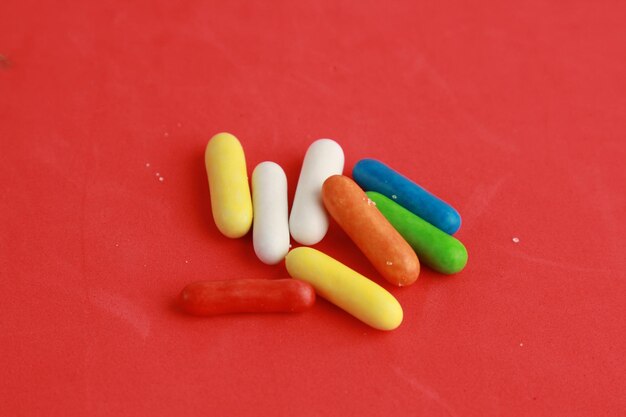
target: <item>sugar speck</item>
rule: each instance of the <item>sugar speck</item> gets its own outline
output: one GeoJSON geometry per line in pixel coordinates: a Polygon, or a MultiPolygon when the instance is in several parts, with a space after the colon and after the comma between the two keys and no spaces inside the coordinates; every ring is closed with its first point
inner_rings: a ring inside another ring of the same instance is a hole
{"type": "Polygon", "coordinates": [[[187,264],[190,262],[187,260],[185,260],[185,263],[187,264]]]}
{"type": "Polygon", "coordinates": [[[517,237],[513,237],[512,240],[514,243],[519,243],[520,241],[521,240],[517,237]]]}
{"type": "Polygon", "coordinates": [[[150,163],[146,163],[145,165],[146,167],[150,167],[150,163]]]}
{"type": "Polygon", "coordinates": [[[376,206],[376,203],[375,202],[368,198],[367,201],[368,205],[372,206],[370,205],[376,206]]]}
{"type": "Polygon", "coordinates": [[[157,179],[161,182],[165,181],[164,180],[164,177],[161,176],[157,179]]]}
{"type": "Polygon", "coordinates": [[[393,200],[396,200],[397,199],[397,195],[394,194],[391,196],[393,200]]]}
{"type": "Polygon", "coordinates": [[[164,137],[168,137],[169,136],[169,132],[164,132],[163,135],[164,137]]]}
{"type": "Polygon", "coordinates": [[[389,261],[386,261],[386,265],[390,266],[393,265],[393,262],[389,261]]]}
{"type": "Polygon", "coordinates": [[[119,243],[115,243],[115,246],[118,247],[119,247],[119,243]]]}
{"type": "Polygon", "coordinates": [[[525,345],[522,343],[520,343],[519,346],[522,347],[525,345]]]}
{"type": "Polygon", "coordinates": [[[177,122],[176,126],[180,128],[181,126],[182,128],[182,123],[181,122],[177,122]]]}
{"type": "Polygon", "coordinates": [[[160,173],[158,172],[154,175],[157,177],[161,176],[160,175],[160,173]]]}

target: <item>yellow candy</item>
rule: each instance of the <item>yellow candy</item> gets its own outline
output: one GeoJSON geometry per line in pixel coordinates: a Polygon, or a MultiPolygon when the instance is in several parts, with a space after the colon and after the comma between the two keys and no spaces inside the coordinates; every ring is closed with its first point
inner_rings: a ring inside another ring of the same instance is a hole
{"type": "Polygon", "coordinates": [[[244,236],[251,227],[253,214],[251,196],[248,179],[244,152],[240,143],[236,137],[228,133],[219,133],[211,138],[207,145],[205,152],[205,163],[209,184],[213,217],[217,227],[226,237],[235,238],[244,236]]]}
{"type": "Polygon", "coordinates": [[[403,317],[403,311],[398,301],[382,287],[360,274],[320,251],[307,247],[300,247],[290,251],[286,258],[286,267],[291,277],[308,282],[314,287],[317,294],[369,325],[380,330],[393,330],[401,324],[403,317]]]}

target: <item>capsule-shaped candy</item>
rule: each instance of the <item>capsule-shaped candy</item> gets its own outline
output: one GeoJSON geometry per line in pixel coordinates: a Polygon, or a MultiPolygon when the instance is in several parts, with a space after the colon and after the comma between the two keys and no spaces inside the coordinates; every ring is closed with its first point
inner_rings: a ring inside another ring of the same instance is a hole
{"type": "Polygon", "coordinates": [[[379,161],[372,159],[363,159],[358,162],[353,169],[353,178],[364,190],[377,192],[386,196],[436,227],[449,234],[453,234],[461,227],[461,218],[458,212],[450,205],[415,183],[379,161]]]}
{"type": "Polygon", "coordinates": [[[290,251],[286,258],[286,266],[290,275],[294,278],[308,282],[313,286],[317,294],[367,324],[379,330],[393,330],[401,324],[403,317],[403,311],[398,301],[386,290],[374,282],[329,256],[317,250],[307,247],[300,247],[290,251]]]}
{"type": "Polygon", "coordinates": [[[205,163],[209,184],[213,217],[216,225],[222,234],[231,238],[241,237],[247,233],[251,227],[253,214],[251,196],[248,181],[244,150],[236,137],[228,133],[219,133],[211,138],[206,147],[205,154],[205,163]]]}
{"type": "Polygon", "coordinates": [[[313,245],[322,240],[328,230],[329,220],[321,199],[321,191],[323,183],[329,176],[343,173],[344,157],[342,148],[334,141],[330,139],[319,139],[310,145],[306,153],[297,185],[289,221],[291,236],[299,243],[305,245],[313,245]]]}
{"type": "Polygon", "coordinates": [[[459,240],[435,227],[388,198],[376,192],[366,192],[367,196],[375,203],[377,208],[410,245],[418,256],[421,262],[436,271],[445,274],[453,274],[461,271],[467,263],[468,255],[466,248],[459,240]]]}
{"type": "Polygon", "coordinates": [[[208,316],[235,313],[301,312],[311,307],[315,301],[315,293],[311,284],[301,281],[288,278],[275,280],[259,279],[241,279],[214,281],[200,281],[189,284],[181,292],[179,296],[179,304],[182,310],[190,314],[201,316],[208,316]]]}
{"type": "Polygon", "coordinates": [[[253,223],[253,246],[258,259],[267,264],[275,264],[283,260],[289,250],[290,236],[288,222],[287,179],[283,170],[277,163],[267,161],[259,164],[254,170],[252,176],[252,192],[254,216],[253,223]]]}
{"type": "Polygon", "coordinates": [[[328,178],[324,183],[322,194],[324,204],[333,218],[369,260],[376,269],[386,280],[395,285],[406,286],[415,282],[420,272],[420,264],[417,256],[410,246],[379,211],[361,188],[352,180],[346,176],[336,175],[328,178]]]}

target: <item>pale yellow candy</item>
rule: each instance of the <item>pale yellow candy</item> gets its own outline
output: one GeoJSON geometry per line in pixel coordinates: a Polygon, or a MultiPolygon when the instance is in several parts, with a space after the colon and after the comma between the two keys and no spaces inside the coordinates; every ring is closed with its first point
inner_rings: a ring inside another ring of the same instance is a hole
{"type": "Polygon", "coordinates": [[[307,247],[300,247],[290,251],[286,258],[286,267],[291,277],[308,282],[315,288],[317,294],[369,325],[380,330],[393,330],[401,324],[403,317],[403,311],[398,301],[385,289],[367,278],[320,251],[307,247]]]}
{"type": "Polygon", "coordinates": [[[244,152],[240,143],[236,137],[228,133],[219,133],[211,138],[207,145],[205,152],[205,164],[209,183],[212,211],[214,220],[221,233],[230,238],[236,238],[244,236],[251,227],[253,215],[252,203],[244,152]]]}

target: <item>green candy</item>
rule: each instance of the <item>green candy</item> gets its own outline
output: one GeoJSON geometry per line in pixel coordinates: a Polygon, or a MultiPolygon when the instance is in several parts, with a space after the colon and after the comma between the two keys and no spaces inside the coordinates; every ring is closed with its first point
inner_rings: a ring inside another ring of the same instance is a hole
{"type": "Polygon", "coordinates": [[[445,274],[453,274],[461,271],[467,263],[468,255],[466,248],[460,241],[437,228],[380,193],[368,191],[367,195],[376,205],[378,209],[411,246],[423,263],[435,271],[445,274]]]}

